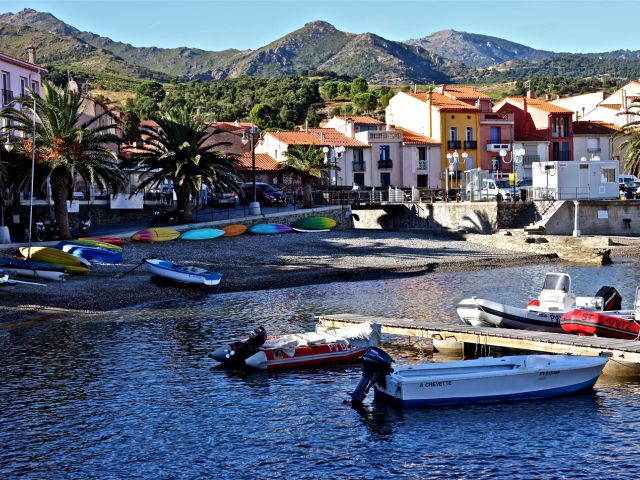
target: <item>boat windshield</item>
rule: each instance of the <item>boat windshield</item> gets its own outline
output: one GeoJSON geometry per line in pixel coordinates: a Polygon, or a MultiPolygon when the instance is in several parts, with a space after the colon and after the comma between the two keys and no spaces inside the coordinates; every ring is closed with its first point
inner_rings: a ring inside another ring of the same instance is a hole
{"type": "Polygon", "coordinates": [[[559,290],[569,294],[570,288],[570,281],[568,275],[554,274],[546,274],[543,289],[546,290],[559,290]]]}

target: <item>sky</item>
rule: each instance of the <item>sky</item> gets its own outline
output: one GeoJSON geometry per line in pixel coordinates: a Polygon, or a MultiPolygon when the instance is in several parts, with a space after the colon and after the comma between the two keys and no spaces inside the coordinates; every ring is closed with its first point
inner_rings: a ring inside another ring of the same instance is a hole
{"type": "Polygon", "coordinates": [[[600,52],[621,49],[640,50],[640,36],[634,32],[634,19],[640,17],[640,0],[499,0],[247,0],[0,0],[0,13],[15,12],[27,8],[49,12],[61,20],[81,30],[88,31],[136,46],[154,46],[168,48],[183,46],[217,51],[227,49],[257,49],[315,20],[324,20],[334,25],[338,30],[354,33],[372,32],[387,39],[399,41],[422,37],[439,30],[450,29],[499,37],[535,48],[560,52],[600,52]],[[625,26],[625,19],[630,19],[632,24],[625,26]]]}

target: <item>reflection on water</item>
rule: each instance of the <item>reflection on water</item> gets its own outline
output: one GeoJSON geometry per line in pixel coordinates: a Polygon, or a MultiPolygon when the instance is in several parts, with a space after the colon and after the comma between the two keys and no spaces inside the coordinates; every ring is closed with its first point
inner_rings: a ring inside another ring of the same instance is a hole
{"type": "Polygon", "coordinates": [[[546,270],[568,271],[573,277],[575,291],[588,296],[602,285],[613,285],[623,293],[625,307],[631,305],[637,278],[637,264],[630,262],[608,267],[533,266],[447,274],[441,273],[398,280],[343,283],[214,296],[198,304],[146,307],[103,316],[68,318],[8,326],[0,331],[0,477],[5,478],[290,478],[386,478],[390,477],[433,478],[627,478],[640,471],[637,462],[640,383],[601,378],[595,391],[554,400],[403,411],[370,402],[361,410],[354,410],[344,401],[359,379],[360,367],[356,364],[275,373],[230,371],[215,366],[206,354],[231,339],[243,337],[259,323],[275,334],[313,329],[313,314],[347,312],[457,322],[453,308],[461,297],[476,295],[523,305],[538,293],[546,270]]]}

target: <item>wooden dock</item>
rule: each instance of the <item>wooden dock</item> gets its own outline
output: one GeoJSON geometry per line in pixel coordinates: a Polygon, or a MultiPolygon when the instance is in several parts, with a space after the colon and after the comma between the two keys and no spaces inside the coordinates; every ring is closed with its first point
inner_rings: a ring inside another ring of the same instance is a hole
{"type": "Polygon", "coordinates": [[[477,348],[486,346],[501,347],[551,353],[566,353],[586,355],[597,355],[604,354],[628,368],[640,368],[640,341],[581,336],[566,334],[486,327],[475,327],[463,324],[432,323],[408,319],[397,319],[350,314],[339,314],[335,315],[323,315],[318,317],[319,322],[325,327],[344,327],[365,322],[381,324],[382,333],[423,338],[430,338],[436,341],[445,341],[475,344],[477,348]]]}

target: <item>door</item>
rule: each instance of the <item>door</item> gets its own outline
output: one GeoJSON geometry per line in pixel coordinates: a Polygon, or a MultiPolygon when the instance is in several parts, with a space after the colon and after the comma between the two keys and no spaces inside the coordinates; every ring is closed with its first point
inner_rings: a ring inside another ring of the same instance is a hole
{"type": "Polygon", "coordinates": [[[380,175],[380,182],[381,186],[386,187],[390,186],[391,184],[391,173],[389,172],[381,172],[380,175]]]}
{"type": "Polygon", "coordinates": [[[490,130],[490,143],[495,144],[499,144],[501,139],[500,138],[500,127],[491,127],[490,130]]]}

